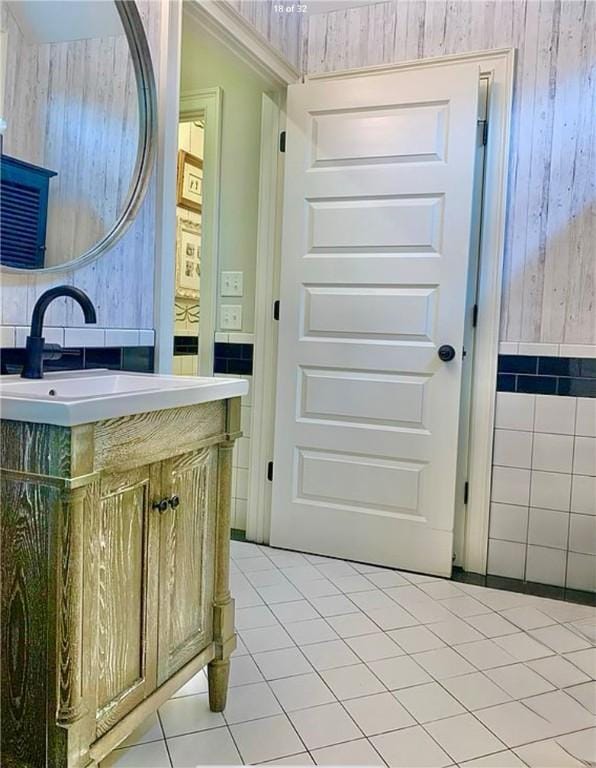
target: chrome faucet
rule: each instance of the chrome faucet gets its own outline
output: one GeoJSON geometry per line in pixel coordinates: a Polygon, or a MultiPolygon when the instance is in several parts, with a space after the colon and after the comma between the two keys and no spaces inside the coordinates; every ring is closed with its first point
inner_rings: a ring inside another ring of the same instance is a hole
{"type": "Polygon", "coordinates": [[[33,309],[30,334],[26,339],[25,360],[21,377],[35,379],[43,378],[43,359],[55,359],[60,356],[61,348],[58,344],[45,344],[45,340],[42,334],[45,313],[50,303],[55,299],[61,297],[71,297],[80,305],[84,315],[85,323],[97,323],[95,308],[86,293],[77,288],[69,286],[58,286],[44,292],[38,299],[33,309]]]}

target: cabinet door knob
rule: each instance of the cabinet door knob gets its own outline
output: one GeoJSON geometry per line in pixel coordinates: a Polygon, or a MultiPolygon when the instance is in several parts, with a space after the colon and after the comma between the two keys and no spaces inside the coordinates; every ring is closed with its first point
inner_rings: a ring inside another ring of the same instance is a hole
{"type": "Polygon", "coordinates": [[[168,500],[164,498],[158,501],[155,501],[152,506],[153,508],[161,513],[165,512],[167,510],[168,506],[168,500]]]}
{"type": "Polygon", "coordinates": [[[173,495],[168,501],[168,503],[172,509],[174,509],[179,506],[180,500],[178,495],[173,495]]]}

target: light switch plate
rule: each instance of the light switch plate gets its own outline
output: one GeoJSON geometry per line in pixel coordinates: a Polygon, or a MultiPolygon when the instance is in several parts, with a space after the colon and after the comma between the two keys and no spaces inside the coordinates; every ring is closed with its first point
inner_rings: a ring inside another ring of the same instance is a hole
{"type": "Polygon", "coordinates": [[[242,330],[242,307],[239,305],[221,305],[220,312],[220,326],[222,331],[229,330],[238,331],[242,330]]]}
{"type": "Polygon", "coordinates": [[[239,271],[222,271],[221,276],[221,297],[239,297],[243,296],[243,272],[239,271]]]}

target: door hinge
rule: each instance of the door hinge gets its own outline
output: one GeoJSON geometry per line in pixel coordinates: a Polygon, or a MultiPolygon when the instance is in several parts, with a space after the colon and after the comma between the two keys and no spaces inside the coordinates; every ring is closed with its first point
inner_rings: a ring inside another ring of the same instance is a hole
{"type": "Polygon", "coordinates": [[[478,305],[474,304],[472,312],[472,327],[476,327],[477,326],[478,318],[478,305]]]}
{"type": "Polygon", "coordinates": [[[270,483],[273,479],[273,461],[269,461],[267,467],[267,478],[270,483]]]}
{"type": "Polygon", "coordinates": [[[487,145],[488,135],[488,120],[478,120],[477,123],[478,126],[479,144],[483,146],[487,145]]]}
{"type": "Polygon", "coordinates": [[[275,300],[273,306],[273,316],[274,320],[279,321],[280,313],[280,302],[279,300],[275,300]]]}
{"type": "Polygon", "coordinates": [[[466,481],[464,487],[464,505],[467,505],[469,496],[469,483],[470,482],[466,481]]]}
{"type": "Polygon", "coordinates": [[[279,138],[279,151],[283,153],[285,153],[286,149],[286,131],[284,130],[285,131],[281,131],[279,138]]]}

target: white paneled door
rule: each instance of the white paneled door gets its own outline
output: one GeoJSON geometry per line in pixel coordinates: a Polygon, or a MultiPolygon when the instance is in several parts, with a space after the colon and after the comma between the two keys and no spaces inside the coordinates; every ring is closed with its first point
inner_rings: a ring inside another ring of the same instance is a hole
{"type": "Polygon", "coordinates": [[[289,87],[276,420],[271,542],[275,546],[442,575],[451,573],[459,422],[467,284],[469,270],[479,74],[478,64],[461,63],[326,80],[315,80],[289,87]],[[443,361],[438,352],[447,345],[454,349],[454,359],[443,361]]]}

